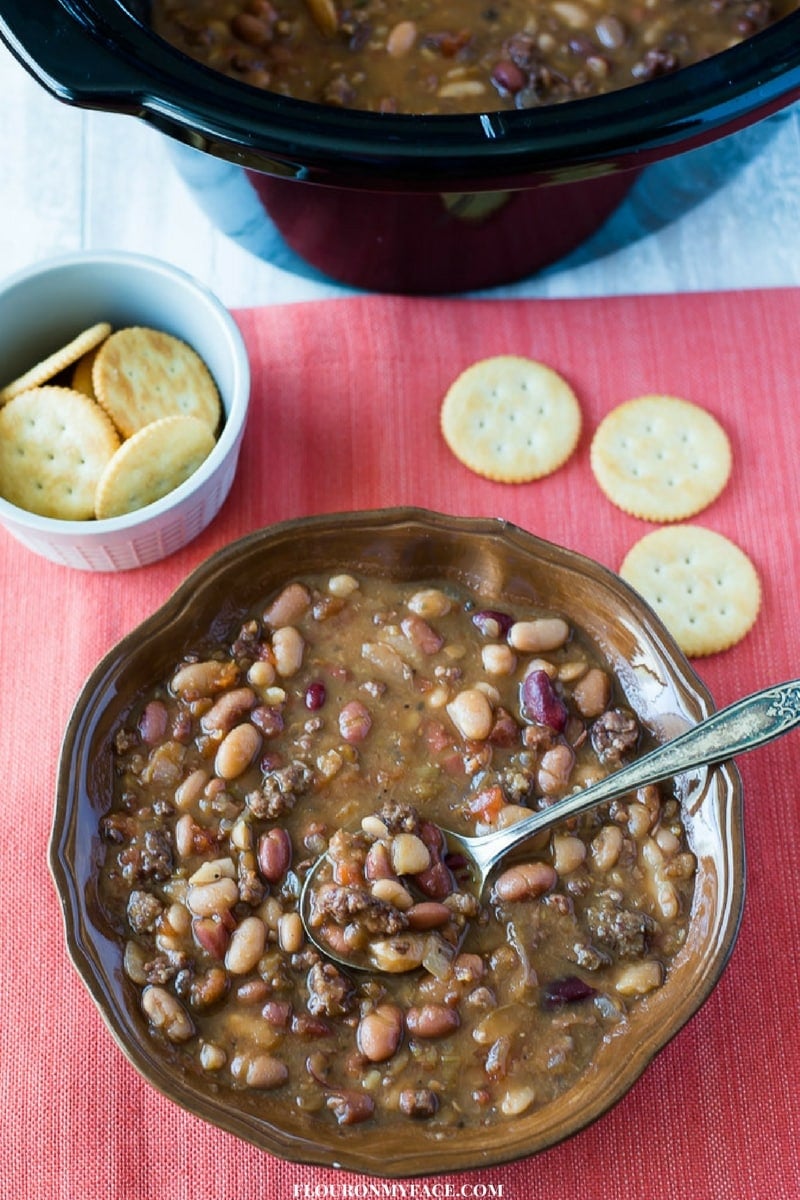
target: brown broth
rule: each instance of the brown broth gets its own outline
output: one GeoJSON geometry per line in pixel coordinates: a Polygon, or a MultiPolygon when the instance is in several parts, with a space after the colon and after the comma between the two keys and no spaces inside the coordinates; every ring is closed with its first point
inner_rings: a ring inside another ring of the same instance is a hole
{"type": "Polygon", "coordinates": [[[735,45],[796,8],[796,0],[603,0],[547,0],[532,7],[528,0],[454,0],[445,6],[438,0],[365,0],[347,5],[328,0],[154,0],[152,21],[155,31],[186,54],[240,81],[291,97],[336,106],[382,112],[448,114],[534,107],[616,90],[672,72],[735,45]]]}
{"type": "MultiPolygon", "coordinates": [[[[695,868],[675,798],[650,787],[535,838],[521,857],[539,881],[526,889],[508,865],[469,915],[446,968],[389,975],[345,971],[325,961],[298,929],[297,898],[305,873],[336,831],[377,813],[395,829],[423,835],[425,823],[477,833],[517,819],[612,771],[650,744],[595,648],[557,615],[525,610],[498,598],[496,608],[460,589],[340,576],[296,580],[211,650],[177,663],[173,674],[142,700],[116,738],[116,795],[100,826],[106,849],[101,878],[103,904],[125,947],[126,972],[156,1040],[176,1067],[209,1085],[248,1092],[250,1103],[285,1103],[340,1123],[424,1121],[432,1128],[492,1124],[547,1103],[585,1073],[601,1040],[625,1029],[631,1007],[662,984],[685,937],[695,868]],[[393,1028],[374,1034],[376,1010],[393,1028]]],[[[419,869],[443,867],[421,898],[455,906],[458,890],[442,878],[458,868],[439,847],[419,869]]]]}

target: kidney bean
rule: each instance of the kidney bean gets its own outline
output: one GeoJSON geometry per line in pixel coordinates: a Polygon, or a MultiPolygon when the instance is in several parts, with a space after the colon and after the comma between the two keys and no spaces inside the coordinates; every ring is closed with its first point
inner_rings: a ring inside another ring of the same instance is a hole
{"type": "Polygon", "coordinates": [[[192,923],[192,929],[193,935],[198,944],[212,957],[221,960],[225,957],[230,940],[230,933],[223,923],[211,917],[196,918],[192,923]]]}
{"type": "Polygon", "coordinates": [[[523,713],[527,718],[561,733],[567,725],[568,711],[562,699],[557,695],[552,682],[546,671],[537,669],[529,672],[525,677],[521,686],[521,707],[523,713]]]}
{"type": "Polygon", "coordinates": [[[544,1007],[550,1009],[556,1008],[566,1004],[570,1004],[594,997],[597,993],[596,989],[577,976],[568,976],[558,979],[550,980],[543,986],[542,1001],[544,1007]]]}
{"type": "Polygon", "coordinates": [[[557,875],[553,867],[546,863],[537,861],[533,862],[518,864],[507,869],[496,879],[493,890],[494,896],[502,902],[513,902],[535,898],[554,887],[557,881],[557,875]]]}
{"type": "Polygon", "coordinates": [[[324,684],[318,680],[308,685],[305,693],[304,700],[306,708],[310,711],[316,711],[324,706],[326,699],[326,689],[324,684]]]}
{"type": "Polygon", "coordinates": [[[168,727],[169,715],[166,707],[161,701],[155,700],[148,703],[143,711],[139,721],[139,732],[142,739],[147,745],[156,745],[164,736],[168,727]]]}
{"type": "Polygon", "coordinates": [[[453,879],[450,871],[444,863],[440,861],[432,864],[427,870],[417,873],[414,878],[415,884],[423,894],[433,900],[442,900],[451,894],[454,889],[453,879]]]}
{"type": "Polygon", "coordinates": [[[528,82],[528,77],[516,64],[509,60],[500,60],[494,67],[491,73],[491,80],[500,91],[510,94],[517,94],[528,82]]]}
{"type": "Polygon", "coordinates": [[[392,1057],[400,1044],[403,1032],[403,1012],[397,1005],[385,1003],[378,1005],[362,1018],[357,1028],[356,1039],[359,1050],[370,1062],[382,1062],[392,1057]]]}
{"type": "Polygon", "coordinates": [[[292,861],[292,846],[291,839],[286,830],[280,827],[274,827],[260,836],[258,844],[257,856],[259,869],[266,882],[276,884],[284,877],[292,861]]]}

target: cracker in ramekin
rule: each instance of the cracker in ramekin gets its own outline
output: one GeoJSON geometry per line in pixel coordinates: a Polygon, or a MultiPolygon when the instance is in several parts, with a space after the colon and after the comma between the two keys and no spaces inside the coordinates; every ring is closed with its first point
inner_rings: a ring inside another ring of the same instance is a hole
{"type": "Polygon", "coordinates": [[[187,416],[172,416],[153,421],[124,441],[108,464],[97,485],[94,514],[100,519],[116,517],[153,503],[179,486],[201,465],[214,448],[215,440],[207,425],[196,418],[187,416]]]}
{"type": "Polygon", "coordinates": [[[71,389],[51,386],[32,389],[13,398],[0,410],[0,493],[9,503],[42,516],[67,520],[83,520],[93,517],[97,482],[119,446],[119,438],[108,416],[88,397],[71,389]]]}
{"type": "Polygon", "coordinates": [[[127,438],[155,420],[176,415],[196,418],[204,423],[213,435],[219,426],[221,407],[217,388],[205,363],[189,345],[170,334],[143,327],[133,326],[118,330],[105,341],[95,360],[92,371],[92,382],[96,397],[122,435],[127,438]]]}
{"type": "Polygon", "coordinates": [[[110,324],[101,322],[84,331],[64,346],[35,365],[21,376],[4,387],[0,392],[0,406],[18,395],[47,383],[80,359],[84,355],[98,346],[112,333],[110,324]]]}

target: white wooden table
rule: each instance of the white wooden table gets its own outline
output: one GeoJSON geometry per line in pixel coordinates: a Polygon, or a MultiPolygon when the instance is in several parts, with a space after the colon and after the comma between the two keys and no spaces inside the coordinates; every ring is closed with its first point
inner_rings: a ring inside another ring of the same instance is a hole
{"type": "MultiPolygon", "coordinates": [[[[174,168],[164,137],[135,118],[74,110],[51,98],[0,45],[0,277],[52,255],[84,249],[117,249],[150,253],[181,266],[206,282],[230,308],[346,295],[346,288],[313,282],[270,265],[216,229],[174,168]]],[[[564,261],[524,283],[486,293],[490,296],[559,297],[800,285],[800,108],[796,107],[718,144],[649,169],[635,186],[630,198],[591,243],[564,261]]]]}

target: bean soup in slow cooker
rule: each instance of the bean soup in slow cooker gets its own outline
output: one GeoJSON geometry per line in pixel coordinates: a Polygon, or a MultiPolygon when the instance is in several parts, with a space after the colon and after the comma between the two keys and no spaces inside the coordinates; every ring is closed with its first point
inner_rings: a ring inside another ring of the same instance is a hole
{"type": "Polygon", "coordinates": [[[353,109],[424,114],[448,114],[535,107],[623,88],[678,70],[734,45],[797,8],[797,0],[537,0],[353,0],[153,0],[152,19],[154,30],[187,55],[240,81],[294,98],[353,109]]]}

